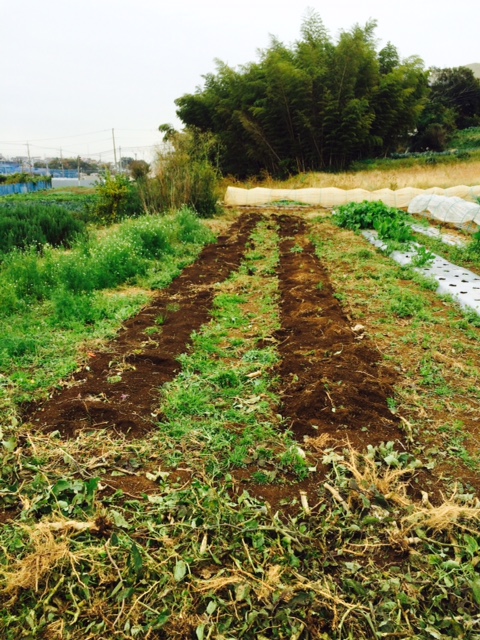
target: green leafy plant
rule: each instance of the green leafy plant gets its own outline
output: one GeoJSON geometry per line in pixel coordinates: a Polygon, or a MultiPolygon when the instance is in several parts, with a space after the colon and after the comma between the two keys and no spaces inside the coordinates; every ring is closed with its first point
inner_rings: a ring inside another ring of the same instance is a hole
{"type": "Polygon", "coordinates": [[[425,268],[431,265],[435,258],[434,254],[427,249],[422,245],[415,248],[415,255],[412,259],[412,266],[419,268],[425,268]]]}
{"type": "Polygon", "coordinates": [[[364,201],[360,203],[352,203],[339,207],[334,213],[334,221],[341,227],[347,228],[356,231],[363,229],[375,229],[381,239],[387,242],[402,243],[410,243],[414,238],[409,222],[408,216],[400,210],[390,207],[380,202],[374,202],[364,201]]]}
{"type": "Polygon", "coordinates": [[[124,175],[113,175],[107,172],[102,181],[99,182],[96,189],[98,197],[96,212],[99,220],[105,223],[111,224],[125,217],[139,216],[143,211],[142,202],[140,197],[137,184],[124,175]]]}

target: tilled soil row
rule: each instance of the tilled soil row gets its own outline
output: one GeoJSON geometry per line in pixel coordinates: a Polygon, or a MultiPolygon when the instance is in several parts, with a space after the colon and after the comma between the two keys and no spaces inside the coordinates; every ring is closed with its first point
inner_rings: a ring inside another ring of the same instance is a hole
{"type": "Polygon", "coordinates": [[[105,428],[126,434],[130,437],[141,437],[153,427],[152,414],[158,403],[159,388],[177,374],[180,368],[177,357],[186,350],[192,333],[209,319],[214,295],[214,285],[225,279],[238,268],[244,255],[248,238],[261,216],[253,212],[239,218],[217,242],[204,248],[196,262],[185,269],[179,278],[157,296],[152,303],[125,324],[117,339],[112,342],[108,351],[98,351],[90,354],[89,363],[75,374],[67,386],[39,407],[31,407],[24,417],[25,421],[46,432],[59,431],[63,437],[73,437],[80,429],[105,428]],[[147,330],[157,326],[160,331],[149,336],[147,330]],[[158,326],[159,317],[162,324],[158,326]]]}
{"type": "Polygon", "coordinates": [[[364,449],[367,444],[375,445],[391,440],[404,440],[397,421],[388,408],[387,398],[392,397],[395,372],[385,366],[379,353],[369,341],[362,327],[351,322],[336,299],[327,274],[316,255],[314,247],[306,235],[308,225],[300,219],[285,214],[279,217],[281,238],[279,274],[281,298],[281,329],[277,334],[281,359],[278,372],[281,380],[282,413],[296,437],[302,442],[304,437],[330,439],[330,445],[348,440],[354,448],[364,449]]]}

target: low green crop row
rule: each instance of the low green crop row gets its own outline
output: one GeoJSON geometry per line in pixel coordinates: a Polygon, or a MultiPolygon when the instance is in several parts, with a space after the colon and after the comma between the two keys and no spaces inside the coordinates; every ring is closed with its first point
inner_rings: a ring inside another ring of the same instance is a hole
{"type": "Polygon", "coordinates": [[[53,246],[71,246],[75,236],[85,231],[85,224],[73,216],[69,211],[58,205],[17,204],[14,206],[0,207],[0,254],[8,253],[16,249],[26,249],[32,247],[37,249],[46,244],[53,246]]]}
{"type": "Polygon", "coordinates": [[[397,242],[411,242],[414,238],[413,233],[409,224],[409,219],[407,215],[401,211],[395,208],[387,206],[381,202],[374,202],[364,201],[360,203],[352,203],[339,207],[335,212],[335,221],[339,226],[356,231],[362,229],[375,229],[382,240],[393,240],[397,242]]]}

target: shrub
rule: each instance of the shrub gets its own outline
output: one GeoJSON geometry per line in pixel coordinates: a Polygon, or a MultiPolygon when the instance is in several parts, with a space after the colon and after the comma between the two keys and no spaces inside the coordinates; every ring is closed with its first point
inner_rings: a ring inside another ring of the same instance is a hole
{"type": "Polygon", "coordinates": [[[144,184],[142,191],[146,208],[155,211],[164,211],[181,208],[185,206],[194,209],[200,217],[208,217],[217,213],[218,187],[219,173],[215,167],[211,157],[214,153],[215,141],[210,135],[192,131],[181,133],[169,130],[166,138],[171,147],[168,152],[159,154],[157,158],[157,168],[155,177],[144,184]]]}
{"type": "Polygon", "coordinates": [[[98,197],[96,209],[96,213],[99,220],[110,225],[126,217],[131,217],[140,215],[143,211],[142,203],[137,185],[126,176],[122,175],[113,176],[107,172],[103,181],[98,184],[96,189],[98,197]]]}

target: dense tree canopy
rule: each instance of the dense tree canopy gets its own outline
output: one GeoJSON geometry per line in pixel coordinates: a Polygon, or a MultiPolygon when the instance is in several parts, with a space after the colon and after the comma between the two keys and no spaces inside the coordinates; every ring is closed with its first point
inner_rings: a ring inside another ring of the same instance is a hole
{"type": "Polygon", "coordinates": [[[372,20],[363,27],[356,25],[350,30],[341,33],[336,43],[331,40],[318,14],[311,11],[301,26],[301,38],[289,48],[274,38],[266,50],[261,52],[259,61],[234,69],[218,61],[216,73],[206,75],[204,87],[177,99],[177,114],[186,126],[214,134],[220,144],[220,165],[223,172],[243,177],[265,171],[277,176],[309,170],[340,170],[349,166],[352,161],[374,155],[387,154],[407,144],[426,102],[428,87],[428,75],[419,57],[401,61],[395,47],[391,43],[378,52],[374,35],[376,23],[372,20]]]}
{"type": "Polygon", "coordinates": [[[429,100],[418,122],[418,132],[413,141],[414,148],[420,150],[427,150],[440,151],[444,149],[449,139],[456,129],[461,129],[480,125],[480,80],[476,78],[472,70],[466,67],[455,67],[457,68],[432,69],[430,73],[429,88],[429,100]]]}

